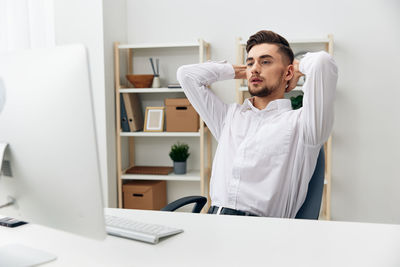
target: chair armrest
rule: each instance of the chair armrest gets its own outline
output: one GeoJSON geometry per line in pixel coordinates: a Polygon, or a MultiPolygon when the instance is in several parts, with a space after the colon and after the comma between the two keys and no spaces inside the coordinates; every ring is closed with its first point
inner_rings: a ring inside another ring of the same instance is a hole
{"type": "Polygon", "coordinates": [[[161,211],[174,211],[179,208],[186,205],[193,203],[196,203],[194,207],[193,208],[192,213],[200,213],[200,212],[206,203],[208,199],[202,196],[187,196],[189,197],[184,197],[170,203],[168,205],[161,209],[161,211]]]}

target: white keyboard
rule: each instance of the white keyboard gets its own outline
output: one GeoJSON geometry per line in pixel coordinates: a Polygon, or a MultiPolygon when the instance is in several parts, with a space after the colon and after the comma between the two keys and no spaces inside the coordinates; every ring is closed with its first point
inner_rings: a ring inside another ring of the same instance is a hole
{"type": "Polygon", "coordinates": [[[154,244],[158,243],[160,238],[165,237],[183,232],[183,230],[162,225],[152,224],[140,222],[128,219],[110,215],[105,215],[106,230],[108,234],[115,236],[138,240],[154,244]]]}

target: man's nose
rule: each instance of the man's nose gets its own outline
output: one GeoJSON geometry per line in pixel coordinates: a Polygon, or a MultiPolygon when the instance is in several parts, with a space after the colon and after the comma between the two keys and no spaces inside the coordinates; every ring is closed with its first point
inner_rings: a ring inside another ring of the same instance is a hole
{"type": "Polygon", "coordinates": [[[256,62],[255,61],[251,68],[251,72],[252,74],[257,73],[257,74],[260,73],[260,65],[256,62]]]}

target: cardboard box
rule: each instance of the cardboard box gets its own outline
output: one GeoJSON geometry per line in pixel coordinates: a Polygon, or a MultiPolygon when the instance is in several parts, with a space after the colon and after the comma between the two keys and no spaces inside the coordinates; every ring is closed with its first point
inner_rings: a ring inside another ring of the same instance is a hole
{"type": "Polygon", "coordinates": [[[167,203],[166,198],[166,181],[144,181],[138,180],[136,181],[130,181],[124,184],[122,189],[123,193],[123,208],[132,209],[157,210],[159,210],[164,207],[165,207],[167,203]]]}
{"type": "Polygon", "coordinates": [[[195,110],[192,106],[187,98],[165,98],[166,114],[166,132],[197,132],[199,129],[199,116],[195,110]]]}

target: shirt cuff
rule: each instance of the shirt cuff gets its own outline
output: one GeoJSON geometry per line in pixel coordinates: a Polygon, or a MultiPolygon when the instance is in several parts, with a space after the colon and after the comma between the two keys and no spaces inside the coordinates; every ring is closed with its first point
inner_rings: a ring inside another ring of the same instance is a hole
{"type": "Polygon", "coordinates": [[[307,62],[309,55],[310,57],[310,52],[308,52],[308,54],[307,52],[301,60],[300,59],[299,66],[299,71],[305,75],[306,74],[305,65],[307,62]]]}
{"type": "Polygon", "coordinates": [[[218,70],[218,81],[235,79],[234,78],[235,76],[235,72],[232,64],[230,64],[225,60],[223,61],[209,61],[209,63],[214,65],[218,70]]]}
{"type": "Polygon", "coordinates": [[[224,64],[226,68],[222,74],[224,75],[222,76],[221,74],[221,77],[223,80],[234,79],[235,75],[235,71],[234,70],[233,65],[229,64],[224,64]]]}

